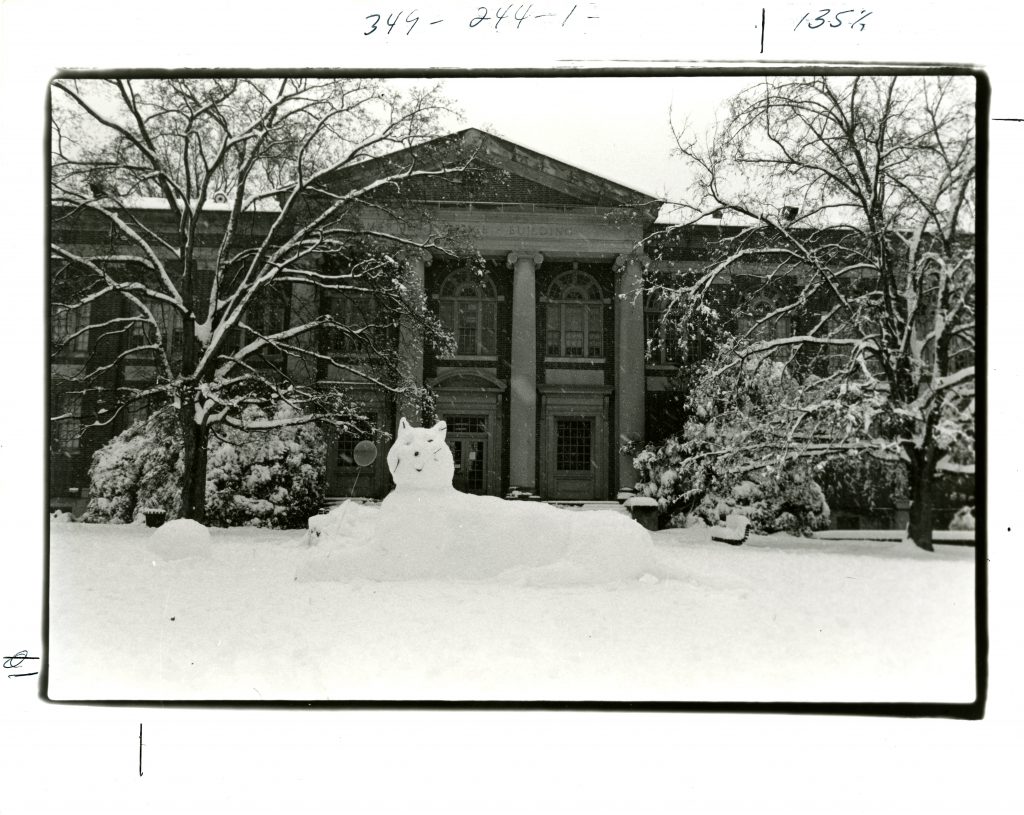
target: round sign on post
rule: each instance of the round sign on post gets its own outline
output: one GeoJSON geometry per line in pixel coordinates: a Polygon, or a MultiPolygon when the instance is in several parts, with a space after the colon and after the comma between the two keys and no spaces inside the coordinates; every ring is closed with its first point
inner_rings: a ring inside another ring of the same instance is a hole
{"type": "Polygon", "coordinates": [[[372,441],[364,440],[356,444],[353,453],[356,464],[361,467],[366,467],[373,463],[377,456],[377,447],[372,441]]]}

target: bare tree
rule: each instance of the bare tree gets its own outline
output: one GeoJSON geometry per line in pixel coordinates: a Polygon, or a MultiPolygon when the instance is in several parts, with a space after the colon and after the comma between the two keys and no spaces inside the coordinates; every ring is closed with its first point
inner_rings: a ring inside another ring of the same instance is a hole
{"type": "Polygon", "coordinates": [[[775,466],[789,459],[868,455],[905,465],[912,500],[909,536],[922,548],[931,549],[934,479],[939,472],[974,473],[975,303],[974,203],[976,155],[973,77],[861,77],[772,78],[749,88],[729,101],[727,116],[704,138],[674,127],[679,153],[693,173],[693,199],[679,208],[679,223],[651,239],[655,256],[675,240],[672,232],[700,222],[721,224],[702,261],[651,283],[672,311],[688,313],[690,323],[717,324],[719,351],[704,368],[699,397],[740,393],[770,363],[781,386],[752,413],[732,412],[733,432],[710,453],[725,465],[742,470],[775,466]]]}
{"type": "Polygon", "coordinates": [[[465,251],[458,237],[435,227],[404,202],[403,186],[463,168],[469,157],[436,136],[449,106],[436,87],[397,89],[383,81],[344,78],[180,79],[58,79],[52,84],[51,293],[56,355],[80,345],[90,357],[64,375],[64,390],[95,405],[87,427],[112,426],[120,415],[146,403],[172,406],[178,416],[184,459],[182,515],[203,519],[207,436],[220,423],[249,430],[274,427],[272,404],[287,403],[290,423],[326,420],[344,428],[358,412],[342,389],[324,387],[317,371],[346,371],[374,387],[397,396],[416,397],[415,386],[396,348],[400,325],[443,344],[443,331],[427,310],[424,295],[404,273],[401,250],[465,251]],[[268,420],[253,423],[251,405],[267,406],[268,420]],[[341,312],[321,307],[328,297],[346,302],[341,312]],[[124,371],[141,366],[149,373],[130,382],[124,371]]]}

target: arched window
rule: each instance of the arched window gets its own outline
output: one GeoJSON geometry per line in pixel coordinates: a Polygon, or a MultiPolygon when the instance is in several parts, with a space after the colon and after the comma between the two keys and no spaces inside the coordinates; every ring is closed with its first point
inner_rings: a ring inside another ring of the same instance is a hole
{"type": "Polygon", "coordinates": [[[444,327],[454,335],[456,344],[455,355],[460,356],[496,356],[497,297],[495,288],[489,277],[479,275],[469,269],[451,273],[441,285],[438,299],[440,319],[444,327]]]}
{"type": "Polygon", "coordinates": [[[603,306],[600,287],[590,275],[577,271],[570,271],[556,277],[548,289],[546,316],[546,352],[549,357],[573,357],[600,358],[604,356],[603,343],[603,306]]]}

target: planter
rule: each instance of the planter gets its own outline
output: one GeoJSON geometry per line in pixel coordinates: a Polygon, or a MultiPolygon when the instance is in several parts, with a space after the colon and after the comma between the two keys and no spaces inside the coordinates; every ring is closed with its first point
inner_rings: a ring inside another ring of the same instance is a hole
{"type": "Polygon", "coordinates": [[[157,528],[163,525],[166,519],[166,511],[162,509],[143,509],[143,513],[147,527],[153,528],[157,528]]]}
{"type": "Polygon", "coordinates": [[[652,531],[657,531],[658,527],[658,505],[655,499],[648,497],[633,497],[625,500],[624,504],[633,519],[646,529],[652,531]]]}

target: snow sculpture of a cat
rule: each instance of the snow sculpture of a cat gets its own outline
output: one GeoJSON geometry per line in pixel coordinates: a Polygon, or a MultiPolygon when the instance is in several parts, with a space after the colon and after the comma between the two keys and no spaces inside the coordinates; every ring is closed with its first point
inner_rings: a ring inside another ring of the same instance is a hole
{"type": "Polygon", "coordinates": [[[649,535],[640,525],[620,513],[603,511],[573,512],[544,505],[461,493],[453,488],[454,464],[446,439],[446,424],[442,421],[429,428],[414,428],[403,418],[387,459],[396,487],[382,502],[373,538],[374,562],[362,564],[378,579],[453,578],[476,579],[502,574],[542,582],[599,582],[640,577],[655,570],[654,549],[649,535]]]}

